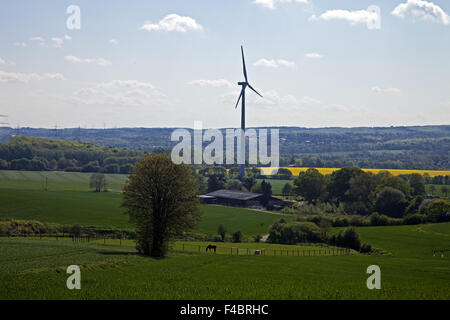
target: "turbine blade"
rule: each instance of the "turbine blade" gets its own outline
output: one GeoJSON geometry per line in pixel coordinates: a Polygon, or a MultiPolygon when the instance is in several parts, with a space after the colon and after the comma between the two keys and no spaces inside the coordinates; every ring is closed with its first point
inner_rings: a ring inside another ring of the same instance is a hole
{"type": "Polygon", "coordinates": [[[243,93],[243,91],[242,89],[236,104],[235,109],[237,108],[243,93]]]}
{"type": "Polygon", "coordinates": [[[248,87],[252,90],[258,95],[262,98],[264,97],[254,89],[251,85],[247,83],[248,87]]]}
{"type": "Polygon", "coordinates": [[[242,59],[243,63],[243,71],[246,83],[247,81],[248,83],[247,74],[245,60],[244,55],[243,46],[241,46],[242,59]]]}

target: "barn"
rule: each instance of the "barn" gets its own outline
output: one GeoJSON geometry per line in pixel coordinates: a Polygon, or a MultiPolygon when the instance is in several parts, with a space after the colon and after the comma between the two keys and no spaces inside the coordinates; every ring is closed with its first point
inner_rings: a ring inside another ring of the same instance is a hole
{"type": "MultiPolygon", "coordinates": [[[[207,204],[216,204],[229,206],[246,207],[262,207],[263,195],[258,193],[246,192],[242,191],[234,190],[221,189],[213,192],[208,193],[204,195],[200,195],[201,202],[207,204]]],[[[282,207],[286,205],[286,203],[280,199],[274,197],[270,197],[269,202],[270,205],[282,207]]]]}

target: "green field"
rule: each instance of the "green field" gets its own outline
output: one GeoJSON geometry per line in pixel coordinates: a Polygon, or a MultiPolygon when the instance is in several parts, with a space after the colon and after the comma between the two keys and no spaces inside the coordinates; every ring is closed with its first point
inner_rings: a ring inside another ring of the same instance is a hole
{"type": "Polygon", "coordinates": [[[450,234],[450,223],[436,225],[363,228],[357,228],[363,239],[390,253],[385,255],[316,256],[312,257],[235,255],[182,252],[178,249],[171,251],[168,258],[159,260],[138,256],[131,245],[74,244],[70,241],[15,239],[0,238],[1,262],[0,299],[446,299],[450,299],[450,252],[445,252],[443,259],[439,254],[433,257],[433,250],[449,244],[450,234]],[[64,269],[73,264],[81,266],[82,274],[82,290],[70,291],[65,286],[67,275],[64,269]],[[381,266],[382,290],[367,290],[366,285],[366,268],[374,264],[381,266]]]}
{"type": "MultiPolygon", "coordinates": [[[[272,187],[272,193],[275,195],[281,195],[282,193],[282,189],[286,183],[290,183],[292,186],[294,181],[292,180],[287,180],[269,179],[265,179],[265,181],[270,183],[272,187]]],[[[262,182],[264,180],[262,179],[257,179],[258,182],[262,182]]]]}
{"type": "Polygon", "coordinates": [[[426,185],[426,193],[435,196],[437,196],[444,199],[449,197],[450,195],[450,185],[445,186],[447,189],[448,190],[446,194],[443,191],[442,193],[442,189],[443,185],[432,185],[434,186],[434,190],[431,190],[431,184],[427,184],[429,185],[426,185]]]}
{"type": "MultiPolygon", "coordinates": [[[[77,224],[87,226],[127,229],[133,228],[120,205],[122,197],[121,192],[106,192],[96,193],[89,190],[88,183],[90,174],[78,173],[54,172],[45,173],[39,172],[13,171],[0,171],[0,218],[32,219],[50,223],[69,225],[77,224]],[[43,190],[41,180],[45,178],[45,174],[49,176],[48,191],[43,190]]],[[[211,205],[202,205],[204,215],[199,223],[195,233],[215,235],[219,224],[223,224],[230,233],[239,230],[247,237],[266,234],[274,221],[279,220],[282,216],[271,213],[245,209],[211,205]]],[[[126,180],[124,175],[108,175],[107,180],[118,182],[126,180]]],[[[292,216],[283,216],[287,220],[292,216]]]]}
{"type": "MultiPolygon", "coordinates": [[[[132,240],[124,240],[120,246],[120,240],[96,240],[89,243],[74,243],[68,239],[0,238],[0,299],[446,299],[450,299],[450,223],[428,225],[379,227],[361,227],[357,229],[362,241],[369,243],[384,254],[366,255],[353,252],[348,255],[331,255],[328,247],[307,245],[301,246],[276,245],[264,243],[217,243],[217,254],[204,252],[207,242],[174,242],[166,259],[153,259],[137,255],[132,240]],[[82,288],[79,292],[66,289],[66,267],[74,264],[80,266],[82,271],[82,288]],[[374,264],[379,265],[382,273],[382,290],[368,290],[366,286],[366,268],[374,264]],[[251,251],[265,248],[267,255],[255,256],[251,251]],[[432,254],[437,250],[445,250],[440,253],[432,254]]],[[[120,208],[121,194],[117,192],[95,193],[88,190],[89,175],[76,173],[0,172],[0,218],[32,219],[61,224],[77,224],[102,227],[131,228],[127,217],[120,208]],[[49,174],[48,192],[43,190],[41,180],[49,174]]],[[[266,212],[219,206],[204,205],[205,213],[195,233],[216,234],[218,225],[223,224],[230,232],[240,230],[247,237],[267,233],[271,224],[278,219],[291,217],[266,212]]],[[[113,176],[118,192],[125,176],[113,176]]]]}
{"type": "MultiPolygon", "coordinates": [[[[51,172],[43,171],[24,171],[0,170],[0,188],[35,190],[45,190],[46,186],[48,191],[89,191],[89,180],[92,173],[68,172],[55,171],[51,172]]],[[[126,181],[128,175],[116,174],[105,174],[107,183],[107,187],[109,191],[119,192],[122,186],[126,181]]]]}

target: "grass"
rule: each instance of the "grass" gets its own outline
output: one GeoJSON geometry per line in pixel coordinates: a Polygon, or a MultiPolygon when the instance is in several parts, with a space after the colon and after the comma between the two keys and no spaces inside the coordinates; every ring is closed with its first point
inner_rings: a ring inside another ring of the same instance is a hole
{"type": "Polygon", "coordinates": [[[431,255],[434,248],[448,242],[450,231],[450,223],[438,225],[358,228],[362,238],[372,241],[374,245],[389,251],[390,255],[365,255],[302,257],[292,256],[268,256],[212,254],[171,251],[167,259],[157,260],[136,255],[132,246],[105,245],[92,243],[88,244],[74,244],[69,241],[10,239],[0,238],[1,262],[0,299],[440,299],[449,300],[450,264],[449,253],[443,258],[431,255]],[[71,264],[80,265],[82,272],[82,290],[72,291],[66,289],[65,283],[68,276],[64,270],[71,264]],[[379,265],[382,273],[382,290],[370,290],[366,289],[367,267],[373,264],[379,265]]]}
{"type": "MultiPolygon", "coordinates": [[[[76,191],[70,190],[74,185],[66,181],[58,182],[60,189],[45,191],[35,188],[35,181],[15,180],[15,185],[11,188],[4,181],[0,182],[0,218],[13,218],[25,220],[29,219],[66,225],[78,224],[84,226],[92,226],[110,228],[128,229],[133,228],[120,205],[123,196],[117,192],[107,192],[97,193],[89,191],[76,191]]],[[[240,231],[247,237],[253,237],[258,234],[263,235],[267,233],[272,223],[282,217],[280,215],[259,211],[230,207],[210,205],[202,205],[204,215],[194,233],[215,235],[219,224],[223,224],[228,230],[230,235],[235,231],[240,231]]],[[[292,216],[284,216],[287,220],[292,216]]]]}
{"type": "Polygon", "coordinates": [[[6,189],[0,188],[0,203],[2,203],[0,210],[0,217],[5,218],[30,219],[44,222],[70,225],[77,224],[89,226],[125,228],[131,228],[128,218],[120,207],[121,199],[121,194],[117,193],[101,193],[73,191],[53,191],[6,189]]]}
{"type": "Polygon", "coordinates": [[[218,226],[221,224],[225,226],[229,235],[236,231],[241,231],[246,236],[254,236],[267,234],[272,224],[282,218],[286,220],[292,219],[292,216],[275,214],[263,211],[250,210],[246,209],[214,205],[203,205],[205,215],[199,223],[198,227],[199,233],[206,233],[212,235],[216,235],[218,226]]]}
{"type": "MultiPolygon", "coordinates": [[[[272,193],[275,195],[281,195],[282,193],[282,189],[286,183],[290,183],[293,187],[293,180],[288,180],[270,179],[265,179],[265,180],[265,181],[270,183],[272,187],[272,193]]],[[[258,182],[262,182],[264,179],[258,179],[257,180],[258,182]]]]}
{"type": "Polygon", "coordinates": [[[446,194],[442,191],[443,185],[432,185],[434,186],[434,190],[432,192],[431,188],[432,184],[428,184],[424,186],[426,187],[426,193],[435,196],[437,196],[444,199],[449,197],[450,195],[450,185],[449,185],[444,186],[448,189],[447,194],[446,194]]]}
{"type": "MultiPolygon", "coordinates": [[[[105,246],[100,239],[89,243],[44,239],[0,238],[0,299],[443,299],[450,300],[450,251],[445,251],[443,257],[439,254],[433,255],[434,250],[450,250],[450,223],[415,226],[363,227],[356,228],[362,240],[387,253],[382,255],[353,254],[341,256],[261,255],[246,254],[246,248],[253,250],[265,248],[271,250],[324,250],[328,248],[315,246],[288,246],[263,243],[217,243],[218,254],[204,253],[206,242],[174,242],[168,258],[157,260],[136,255],[133,241],[124,241],[120,247],[119,240],[108,240],[105,246]],[[66,288],[66,267],[74,264],[80,266],[82,271],[82,290],[72,292],[66,288]],[[374,264],[379,265],[382,273],[382,290],[370,290],[366,289],[367,267],[374,264]],[[240,247],[239,256],[227,254],[230,247],[240,247]]],[[[52,173],[48,191],[44,191],[40,186],[43,172],[8,172],[2,171],[0,178],[0,218],[35,219],[53,223],[91,225],[107,227],[129,227],[128,219],[120,209],[121,194],[117,192],[95,193],[87,191],[87,174],[52,173]]],[[[284,216],[258,211],[209,205],[204,207],[205,215],[199,224],[198,233],[216,234],[218,225],[223,224],[231,231],[239,230],[247,236],[266,233],[272,222],[284,216]]]]}
{"type": "MultiPolygon", "coordinates": [[[[51,172],[43,171],[22,171],[0,170],[0,188],[35,190],[45,190],[46,185],[48,191],[89,191],[89,180],[92,173],[68,172],[55,171],[51,172]]],[[[116,174],[105,174],[107,183],[107,187],[110,191],[119,192],[122,186],[126,181],[128,175],[116,174]]]]}

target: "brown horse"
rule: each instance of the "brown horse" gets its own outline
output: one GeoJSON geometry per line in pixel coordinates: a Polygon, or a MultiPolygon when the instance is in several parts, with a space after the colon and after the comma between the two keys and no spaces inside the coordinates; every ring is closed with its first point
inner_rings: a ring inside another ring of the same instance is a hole
{"type": "Polygon", "coordinates": [[[216,248],[218,248],[214,245],[208,245],[206,248],[206,252],[208,252],[208,250],[214,250],[214,252],[216,252],[216,248]]]}

